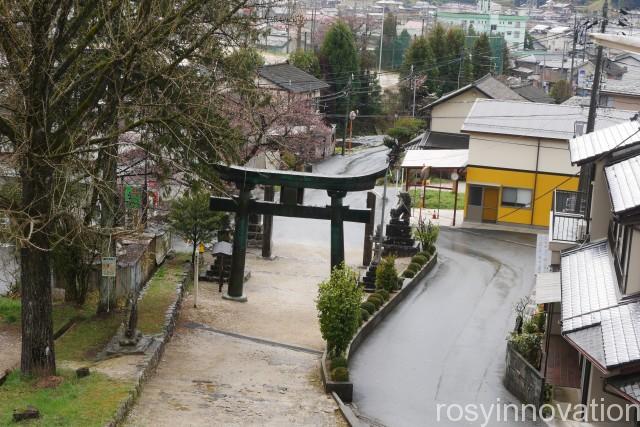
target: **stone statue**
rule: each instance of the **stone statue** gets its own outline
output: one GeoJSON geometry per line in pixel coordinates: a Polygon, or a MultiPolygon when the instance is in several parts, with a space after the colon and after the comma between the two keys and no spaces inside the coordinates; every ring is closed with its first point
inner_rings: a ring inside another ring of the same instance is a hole
{"type": "Polygon", "coordinates": [[[398,194],[398,203],[395,208],[391,209],[390,214],[392,220],[397,220],[408,221],[410,217],[411,213],[410,209],[411,207],[411,195],[407,192],[402,192],[398,194]]]}

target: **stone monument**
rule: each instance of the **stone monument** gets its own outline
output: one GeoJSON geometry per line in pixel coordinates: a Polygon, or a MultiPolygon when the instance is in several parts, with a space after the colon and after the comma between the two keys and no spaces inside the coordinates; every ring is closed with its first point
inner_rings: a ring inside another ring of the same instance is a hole
{"type": "Polygon", "coordinates": [[[385,238],[383,242],[383,256],[392,255],[400,257],[409,257],[414,255],[418,252],[418,248],[412,234],[412,228],[410,224],[410,216],[411,198],[409,193],[405,192],[398,193],[398,205],[390,211],[391,220],[386,226],[385,238]]]}

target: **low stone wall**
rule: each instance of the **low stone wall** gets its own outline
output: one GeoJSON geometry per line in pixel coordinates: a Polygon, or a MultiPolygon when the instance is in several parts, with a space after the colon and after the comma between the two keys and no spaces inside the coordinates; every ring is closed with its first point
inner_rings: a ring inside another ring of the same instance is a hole
{"type": "Polygon", "coordinates": [[[122,424],[135,403],[142,390],[144,384],[154,372],[158,365],[164,352],[166,345],[170,340],[175,330],[185,292],[186,280],[187,276],[186,274],[177,285],[176,290],[176,298],[173,304],[167,309],[162,333],[160,337],[154,339],[151,352],[148,358],[145,357],[144,366],[136,378],[127,398],[122,401],[112,420],[104,426],[109,427],[114,427],[122,424]]]}
{"type": "Polygon", "coordinates": [[[539,408],[544,402],[544,392],[545,382],[543,377],[539,371],[528,362],[513,347],[511,343],[507,344],[505,371],[503,382],[506,388],[517,397],[525,403],[534,405],[539,408]]]}
{"type": "MultiPolygon", "coordinates": [[[[385,303],[358,329],[351,341],[346,351],[346,357],[349,362],[352,357],[361,345],[383,319],[403,301],[406,297],[417,285],[433,268],[437,262],[437,250],[423,267],[412,279],[404,279],[402,288],[395,293],[393,293],[391,298],[385,303]]],[[[321,360],[321,374],[326,393],[335,393],[339,396],[341,400],[348,403],[352,401],[353,389],[353,382],[337,382],[331,380],[327,365],[328,363],[326,349],[321,360]]]]}

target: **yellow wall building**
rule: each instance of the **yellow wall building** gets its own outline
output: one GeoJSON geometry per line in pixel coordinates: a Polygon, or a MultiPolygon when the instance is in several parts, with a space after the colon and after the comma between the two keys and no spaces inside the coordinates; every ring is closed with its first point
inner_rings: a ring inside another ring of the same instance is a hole
{"type": "MultiPolygon", "coordinates": [[[[580,107],[550,104],[498,100],[478,99],[474,104],[463,124],[462,131],[469,134],[469,155],[465,199],[465,221],[498,223],[548,227],[554,189],[573,191],[578,189],[579,169],[571,165],[568,142],[573,137],[576,122],[586,122],[587,110],[580,107]]],[[[596,127],[605,127],[628,119],[630,111],[610,110],[600,116],[596,127]]]]}

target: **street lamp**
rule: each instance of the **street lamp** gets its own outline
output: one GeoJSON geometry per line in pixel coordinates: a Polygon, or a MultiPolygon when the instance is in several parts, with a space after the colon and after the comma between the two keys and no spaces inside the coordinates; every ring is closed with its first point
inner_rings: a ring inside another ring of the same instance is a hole
{"type": "Polygon", "coordinates": [[[352,149],[352,135],[353,121],[357,116],[357,112],[352,110],[349,114],[349,139],[348,148],[350,152],[352,149]]]}

